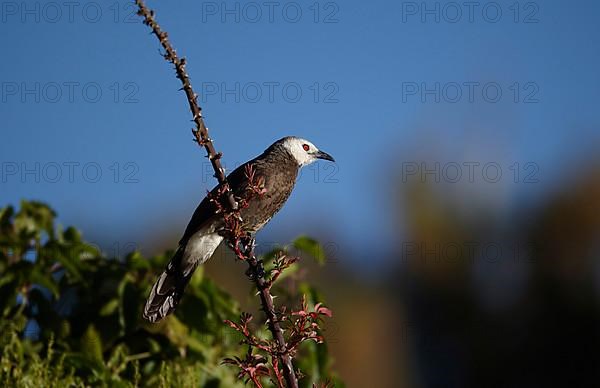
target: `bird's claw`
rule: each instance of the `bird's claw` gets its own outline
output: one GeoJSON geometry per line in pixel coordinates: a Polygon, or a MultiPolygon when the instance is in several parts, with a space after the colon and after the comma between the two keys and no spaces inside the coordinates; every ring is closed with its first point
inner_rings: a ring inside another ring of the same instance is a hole
{"type": "Polygon", "coordinates": [[[265,275],[265,271],[262,260],[259,260],[257,263],[256,271],[257,275],[259,278],[263,278],[265,275]]]}
{"type": "Polygon", "coordinates": [[[265,271],[262,260],[258,260],[256,265],[255,266],[251,266],[247,269],[245,273],[252,282],[258,278],[263,278],[265,275],[265,271]]]}

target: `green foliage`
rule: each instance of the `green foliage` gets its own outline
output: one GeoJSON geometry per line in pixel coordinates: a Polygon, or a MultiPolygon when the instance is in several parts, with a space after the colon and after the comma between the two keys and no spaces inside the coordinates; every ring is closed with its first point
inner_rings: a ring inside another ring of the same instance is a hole
{"type": "Polygon", "coordinates": [[[4,334],[0,343],[2,347],[2,357],[0,361],[0,381],[6,386],[33,387],[84,387],[85,385],[82,379],[74,375],[73,369],[66,370],[64,356],[55,357],[53,344],[50,340],[45,350],[46,354],[42,355],[41,346],[35,346],[32,342],[20,340],[14,327],[4,321],[0,329],[4,334]]]}
{"type": "MultiPolygon", "coordinates": [[[[244,356],[246,349],[239,345],[240,335],[222,322],[239,317],[238,304],[225,292],[198,271],[190,283],[183,299],[175,314],[153,326],[140,318],[143,305],[153,282],[170,257],[171,252],[145,259],[138,251],[121,260],[105,258],[93,245],[86,243],[75,228],[62,229],[54,224],[55,213],[43,203],[22,201],[19,211],[10,206],[0,209],[0,353],[0,382],[7,386],[39,387],[88,386],[130,387],[137,386],[175,386],[234,387],[243,385],[232,368],[220,364],[225,357],[244,356]]],[[[302,382],[322,380],[329,369],[329,357],[320,355],[326,348],[303,349],[303,359],[297,360],[306,374],[318,371],[319,377],[302,382]]],[[[316,252],[311,244],[303,243],[303,249],[313,249],[309,253],[316,252]]]]}
{"type": "Polygon", "coordinates": [[[316,240],[306,236],[300,236],[293,242],[293,246],[297,249],[308,254],[314,258],[319,264],[324,264],[326,259],[325,252],[324,248],[316,240]]]}

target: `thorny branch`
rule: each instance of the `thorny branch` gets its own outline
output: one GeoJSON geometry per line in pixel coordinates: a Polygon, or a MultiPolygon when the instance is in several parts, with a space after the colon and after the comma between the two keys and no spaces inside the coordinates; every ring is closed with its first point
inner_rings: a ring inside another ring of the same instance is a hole
{"type": "MultiPolygon", "coordinates": [[[[178,57],[168,38],[168,34],[161,29],[154,17],[154,12],[147,8],[143,0],[135,0],[138,10],[138,14],[144,18],[143,22],[150,27],[165,51],[162,55],[168,61],[174,65],[177,77],[182,83],[181,90],[185,92],[195,125],[192,131],[196,143],[205,149],[219,183],[218,198],[212,198],[222,213],[227,225],[229,242],[239,260],[247,262],[249,266],[247,274],[255,284],[259,293],[262,308],[266,315],[268,327],[273,336],[274,342],[261,341],[249,333],[247,325],[252,316],[242,315],[242,324],[226,323],[243,333],[249,348],[246,359],[226,359],[224,363],[237,364],[241,370],[239,377],[247,377],[258,387],[262,387],[259,377],[269,375],[270,371],[266,365],[264,357],[252,354],[252,346],[270,354],[277,385],[282,388],[285,382],[289,388],[297,388],[298,384],[291,358],[295,353],[300,343],[306,340],[323,341],[317,334],[319,315],[331,316],[331,311],[317,304],[313,312],[308,312],[305,301],[301,310],[290,313],[300,318],[293,319],[288,316],[286,319],[279,318],[274,306],[270,288],[283,270],[295,262],[295,259],[280,258],[275,261],[275,267],[270,273],[270,280],[266,279],[262,261],[258,260],[254,253],[255,240],[243,231],[240,209],[248,206],[249,199],[237,201],[227,182],[224,170],[220,161],[223,154],[216,151],[213,142],[210,138],[197,101],[198,96],[193,90],[186,68],[186,59],[178,57]],[[285,319],[290,327],[290,344],[286,343],[281,325],[285,319]],[[220,204],[223,197],[227,198],[228,209],[223,209],[220,204]],[[279,366],[281,362],[282,371],[279,366]]],[[[245,172],[250,184],[250,196],[263,195],[264,191],[258,183],[254,183],[254,172],[250,166],[245,172]]],[[[286,317],[284,308],[280,313],[281,317],[286,317]]]]}
{"type": "Polygon", "coordinates": [[[163,31],[154,18],[154,11],[148,9],[143,0],[134,0],[138,8],[138,15],[144,18],[143,23],[151,28],[153,33],[159,40],[161,45],[165,51],[163,55],[164,59],[170,62],[174,65],[177,78],[182,82],[182,89],[186,95],[196,128],[191,129],[197,143],[206,150],[208,158],[215,172],[215,176],[221,186],[226,188],[226,195],[232,210],[236,210],[238,206],[232,192],[227,184],[225,173],[220,161],[222,153],[216,151],[213,142],[208,133],[208,129],[205,124],[202,116],[201,109],[197,101],[198,95],[193,91],[190,79],[186,69],[186,59],[178,57],[176,52],[169,41],[167,32],[163,31]]]}
{"type": "MultiPolygon", "coordinates": [[[[218,198],[209,197],[216,207],[218,212],[224,213],[225,227],[228,233],[230,245],[239,260],[248,262],[249,267],[246,273],[256,285],[261,302],[262,309],[266,315],[268,327],[276,343],[275,347],[264,348],[253,342],[247,342],[247,344],[266,351],[273,356],[273,369],[279,384],[282,380],[279,371],[279,361],[283,368],[283,376],[288,387],[298,387],[297,380],[291,358],[291,354],[286,343],[280,323],[276,313],[271,292],[271,286],[283,270],[291,265],[296,259],[282,259],[276,263],[276,267],[271,273],[271,280],[266,280],[262,261],[257,259],[254,253],[255,239],[244,232],[240,222],[239,212],[248,206],[250,200],[256,196],[261,196],[265,193],[261,186],[261,182],[256,178],[252,166],[248,165],[245,171],[249,188],[247,198],[240,200],[240,207],[235,211],[226,212],[218,198]]],[[[248,370],[249,378],[254,381],[253,374],[255,370],[252,365],[248,370]]],[[[248,358],[247,361],[257,360],[248,358]]],[[[244,327],[247,328],[248,319],[244,327]]],[[[246,336],[247,332],[241,332],[246,336]]]]}

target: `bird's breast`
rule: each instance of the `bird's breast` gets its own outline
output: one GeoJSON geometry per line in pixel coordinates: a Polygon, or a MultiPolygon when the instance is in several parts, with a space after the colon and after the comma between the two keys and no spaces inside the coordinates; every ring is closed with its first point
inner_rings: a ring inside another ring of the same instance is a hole
{"type": "Polygon", "coordinates": [[[245,229],[251,232],[255,232],[262,228],[283,206],[289,197],[295,185],[297,170],[292,170],[288,171],[279,171],[273,174],[265,174],[264,193],[261,195],[254,194],[248,203],[248,207],[241,211],[241,215],[245,225],[245,229]]]}

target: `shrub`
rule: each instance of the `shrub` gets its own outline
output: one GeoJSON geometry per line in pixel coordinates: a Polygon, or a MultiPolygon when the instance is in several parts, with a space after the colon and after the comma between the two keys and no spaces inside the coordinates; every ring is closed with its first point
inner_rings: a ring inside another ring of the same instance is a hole
{"type": "MultiPolygon", "coordinates": [[[[70,227],[63,229],[55,225],[55,212],[43,203],[23,201],[18,212],[11,206],[0,209],[0,345],[2,355],[0,379],[5,386],[86,386],[93,385],[117,387],[140,386],[179,386],[228,387],[243,386],[242,381],[237,381],[235,369],[221,364],[225,358],[246,357],[246,349],[239,345],[242,335],[223,322],[236,320],[240,315],[238,303],[198,270],[188,287],[181,304],[173,315],[154,326],[142,320],[141,311],[151,285],[170,257],[171,252],[145,259],[139,252],[130,253],[122,260],[107,258],[94,246],[84,241],[77,229],[70,227]]],[[[302,380],[301,385],[305,386],[331,375],[325,346],[310,342],[300,350],[297,363],[304,372],[318,371],[317,375],[302,380]]],[[[310,295],[315,293],[308,285],[303,285],[310,295]]],[[[309,303],[316,303],[309,297],[309,303]]]]}

